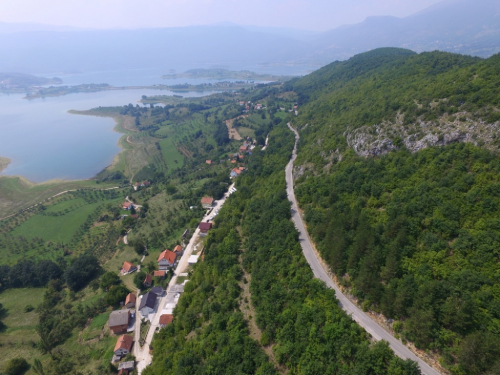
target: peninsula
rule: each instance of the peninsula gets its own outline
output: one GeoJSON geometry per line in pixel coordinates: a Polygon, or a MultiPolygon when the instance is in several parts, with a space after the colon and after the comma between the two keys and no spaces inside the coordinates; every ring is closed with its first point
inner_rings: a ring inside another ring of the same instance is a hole
{"type": "Polygon", "coordinates": [[[9,158],[1,157],[0,158],[0,173],[10,164],[11,160],[9,158]]]}
{"type": "Polygon", "coordinates": [[[284,82],[294,77],[290,76],[284,76],[268,74],[261,74],[246,70],[238,71],[234,71],[226,69],[193,69],[182,73],[174,74],[170,74],[162,76],[163,79],[178,79],[182,78],[197,79],[212,79],[217,80],[228,79],[254,81],[265,81],[272,82],[277,81],[284,82]]]}

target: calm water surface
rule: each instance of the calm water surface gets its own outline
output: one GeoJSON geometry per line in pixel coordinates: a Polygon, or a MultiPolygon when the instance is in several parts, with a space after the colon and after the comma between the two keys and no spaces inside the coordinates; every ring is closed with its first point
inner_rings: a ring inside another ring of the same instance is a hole
{"type": "MultiPolygon", "coordinates": [[[[142,95],[152,95],[159,94],[172,95],[170,91],[148,90],[125,90],[123,91],[106,91],[94,93],[84,93],[30,100],[21,99],[24,95],[0,95],[0,156],[7,157],[13,161],[0,175],[22,175],[32,181],[40,182],[56,178],[65,179],[83,179],[92,177],[111,163],[114,157],[120,150],[117,143],[122,134],[113,131],[115,124],[114,119],[67,114],[69,109],[84,110],[102,106],[111,106],[124,105],[129,103],[136,104],[142,95]]],[[[183,96],[197,96],[203,94],[197,93],[183,93],[183,96]]]]}
{"type": "MultiPolygon", "coordinates": [[[[111,163],[114,157],[120,150],[117,143],[121,135],[113,131],[115,124],[113,119],[67,114],[68,109],[85,110],[101,106],[119,106],[131,103],[136,104],[142,95],[173,95],[172,91],[144,90],[107,91],[92,93],[84,93],[30,100],[21,99],[24,95],[12,95],[0,94],[0,156],[9,158],[13,161],[0,175],[21,175],[35,182],[40,182],[56,178],[63,179],[82,179],[91,178],[111,163]]],[[[70,75],[60,75],[65,85],[76,85],[86,83],[106,83],[116,86],[148,86],[156,84],[172,84],[187,83],[196,84],[215,81],[203,79],[162,80],[161,75],[171,73],[170,68],[179,73],[199,66],[168,67],[163,69],[146,69],[94,72],[70,75]]],[[[288,75],[304,75],[318,67],[312,66],[246,66],[240,65],[224,67],[235,70],[249,70],[261,73],[288,75]]],[[[208,92],[200,93],[181,93],[182,96],[208,96],[208,92]]],[[[59,74],[44,74],[45,77],[59,74]]]]}

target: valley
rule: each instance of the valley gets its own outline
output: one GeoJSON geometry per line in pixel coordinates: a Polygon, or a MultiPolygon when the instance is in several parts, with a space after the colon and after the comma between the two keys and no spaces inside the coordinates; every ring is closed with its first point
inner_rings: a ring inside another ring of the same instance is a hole
{"type": "Polygon", "coordinates": [[[416,53],[405,49],[381,48],[330,64],[306,76],[192,98],[145,94],[141,100],[150,106],[128,104],[96,107],[73,114],[115,119],[123,150],[110,166],[86,181],[66,182],[68,192],[49,199],[32,196],[38,205],[0,221],[0,301],[6,312],[0,318],[1,368],[20,355],[32,365],[26,374],[63,374],[78,371],[83,374],[115,374],[120,366],[133,361],[138,374],[400,374],[493,375],[500,367],[498,274],[499,269],[498,184],[500,173],[497,136],[500,109],[498,55],[485,59],[442,52],[416,53]],[[128,354],[114,347],[121,336],[108,328],[112,311],[124,311],[131,292],[136,299],[134,332],[123,332],[135,346],[128,354]],[[161,290],[159,302],[146,305],[158,286],[161,290]],[[23,302],[14,300],[17,290],[23,302]]]}

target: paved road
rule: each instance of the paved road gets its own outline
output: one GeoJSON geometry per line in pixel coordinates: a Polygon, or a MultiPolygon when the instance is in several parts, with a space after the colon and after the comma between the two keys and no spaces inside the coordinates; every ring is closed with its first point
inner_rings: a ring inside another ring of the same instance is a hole
{"type": "MultiPolygon", "coordinates": [[[[140,315],[139,311],[136,312],[137,321],[134,347],[133,351],[136,358],[138,373],[141,374],[144,369],[152,360],[151,354],[149,352],[150,345],[158,327],[159,327],[159,320],[161,313],[167,302],[168,293],[164,293],[164,295],[157,304],[154,317],[144,345],[142,347],[139,345],[140,315]]],[[[169,283],[166,291],[168,292],[176,284],[178,275],[186,271],[188,265],[188,260],[194,250],[194,244],[199,234],[199,229],[197,228],[185,249],[183,254],[176,267],[174,275],[169,283]]],[[[214,202],[215,204],[213,210],[221,208],[229,195],[229,193],[225,193],[223,198],[214,202]]],[[[208,215],[204,215],[203,221],[207,221],[208,215]]],[[[137,309],[140,302],[137,298],[137,309]]],[[[232,188],[234,185],[233,183],[228,189],[232,188]]]]}
{"type": "Polygon", "coordinates": [[[299,135],[297,131],[288,124],[289,128],[295,133],[296,141],[292,157],[286,169],[287,195],[292,204],[292,218],[299,232],[299,239],[305,256],[316,278],[324,281],[327,286],[335,290],[336,296],[340,303],[339,304],[354,320],[377,340],[386,340],[390,345],[397,356],[404,359],[409,359],[418,362],[423,375],[439,375],[441,374],[424,361],[419,358],[398,340],[367,315],[346,297],[328,275],[318,259],[314,251],[309,237],[302,219],[299,214],[298,207],[294,192],[293,179],[292,175],[293,165],[296,158],[296,151],[299,135]]]}

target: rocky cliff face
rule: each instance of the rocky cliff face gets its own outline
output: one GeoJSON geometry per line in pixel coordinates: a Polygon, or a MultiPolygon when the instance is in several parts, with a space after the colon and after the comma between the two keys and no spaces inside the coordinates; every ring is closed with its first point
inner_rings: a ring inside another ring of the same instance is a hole
{"type": "Polygon", "coordinates": [[[477,146],[481,146],[493,151],[500,151],[500,122],[489,124],[482,120],[474,118],[473,114],[462,112],[451,116],[445,115],[435,121],[426,122],[421,120],[411,124],[404,124],[404,116],[398,116],[394,122],[387,121],[377,125],[363,127],[353,130],[347,130],[344,134],[348,144],[359,156],[374,156],[384,154],[404,146],[413,153],[432,146],[442,146],[454,142],[469,142],[477,146]]]}

